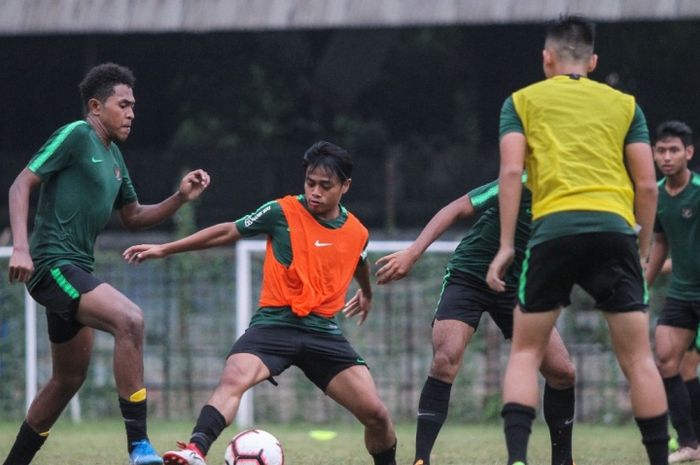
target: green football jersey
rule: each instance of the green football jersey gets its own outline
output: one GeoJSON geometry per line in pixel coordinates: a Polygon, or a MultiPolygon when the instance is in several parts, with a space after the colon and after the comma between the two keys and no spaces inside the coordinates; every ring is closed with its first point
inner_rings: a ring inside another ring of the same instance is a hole
{"type": "MultiPolygon", "coordinates": [[[[473,275],[485,282],[486,275],[490,264],[500,247],[500,224],[498,204],[498,181],[494,181],[471,191],[467,194],[476,212],[481,213],[481,217],[461,240],[448,264],[448,268],[473,275]]],[[[505,276],[506,285],[510,289],[517,288],[525,248],[530,234],[531,224],[531,196],[529,190],[523,188],[516,230],[515,242],[516,254],[514,261],[505,276]]]]}
{"type": "MultiPolygon", "coordinates": [[[[250,237],[260,234],[266,234],[272,242],[272,249],[274,257],[283,265],[288,266],[292,263],[293,254],[288,224],[281,207],[276,200],[265,203],[254,212],[235,221],[236,226],[242,237],[250,237]]],[[[335,317],[328,318],[313,314],[304,317],[300,317],[294,314],[290,307],[260,307],[251,319],[250,326],[265,324],[276,324],[293,326],[312,331],[333,334],[342,334],[335,317]]],[[[323,226],[332,229],[338,229],[344,225],[348,216],[347,210],[341,204],[339,216],[331,221],[318,221],[323,226]]],[[[299,195],[298,199],[306,206],[304,195],[299,195]]],[[[363,252],[362,257],[358,257],[358,261],[366,259],[366,252],[363,252]]]]}
{"type": "Polygon", "coordinates": [[[107,148],[92,127],[86,121],[80,120],[59,128],[32,158],[26,167],[42,179],[34,226],[30,243],[30,252],[36,269],[28,284],[31,289],[50,268],[66,264],[73,264],[89,272],[93,271],[94,259],[93,247],[97,237],[107,223],[113,210],[138,200],[119,148],[112,142],[107,148]]]}
{"type": "Polygon", "coordinates": [[[665,188],[666,179],[662,179],[658,184],[659,192],[655,231],[665,235],[668,243],[673,264],[668,296],[676,299],[696,301],[700,300],[700,175],[692,171],[689,183],[681,192],[674,196],[669,195],[665,188]]]}

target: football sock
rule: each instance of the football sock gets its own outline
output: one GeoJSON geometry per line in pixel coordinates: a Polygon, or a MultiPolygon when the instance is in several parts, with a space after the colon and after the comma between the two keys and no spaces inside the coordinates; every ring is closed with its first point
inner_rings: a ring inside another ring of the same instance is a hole
{"type": "Polygon", "coordinates": [[[147,431],[147,408],[146,389],[144,388],[132,394],[128,399],[119,398],[119,405],[125,425],[127,438],[128,450],[130,454],[132,450],[134,442],[148,438],[147,431]]]}
{"type": "Polygon", "coordinates": [[[508,454],[508,464],[513,464],[517,462],[527,463],[526,458],[528,441],[530,436],[532,423],[535,417],[535,408],[511,402],[504,405],[501,414],[504,420],[504,430],[508,454]]]}
{"type": "Polygon", "coordinates": [[[698,444],[692,424],[691,412],[691,405],[688,391],[679,374],[669,378],[663,378],[664,387],[667,395],[669,411],[671,422],[678,435],[679,445],[684,446],[697,447],[698,444]]]}
{"type": "Polygon", "coordinates": [[[414,464],[418,459],[423,460],[423,465],[429,465],[431,452],[440,430],[445,421],[447,414],[452,384],[444,382],[432,377],[428,377],[421,392],[417,417],[416,446],[414,464]]]}
{"type": "Polygon", "coordinates": [[[668,442],[669,438],[668,431],[668,415],[665,413],[659,416],[645,419],[635,418],[642,436],[642,441],[646,449],[650,465],[668,465],[668,442]]]}
{"type": "Polygon", "coordinates": [[[697,377],[696,377],[684,382],[690,399],[692,420],[694,429],[697,439],[700,440],[700,382],[697,377]]]}
{"type": "Polygon", "coordinates": [[[47,439],[49,432],[37,433],[29,426],[25,419],[20,428],[15,441],[3,465],[26,465],[30,463],[35,455],[47,439]]]}
{"type": "Polygon", "coordinates": [[[395,440],[394,444],[388,449],[384,451],[375,454],[371,454],[374,461],[374,465],[396,465],[396,455],[397,441],[395,440]]]}
{"type": "Polygon", "coordinates": [[[550,434],[552,454],[551,459],[552,465],[572,465],[572,434],[575,411],[575,395],[573,387],[562,390],[556,390],[546,383],[544,394],[543,408],[544,418],[549,428],[550,434]]]}
{"type": "Polygon", "coordinates": [[[214,407],[207,404],[201,410],[196,424],[191,434],[190,442],[195,444],[204,455],[207,455],[212,443],[217,439],[226,426],[226,421],[223,415],[214,407]]]}

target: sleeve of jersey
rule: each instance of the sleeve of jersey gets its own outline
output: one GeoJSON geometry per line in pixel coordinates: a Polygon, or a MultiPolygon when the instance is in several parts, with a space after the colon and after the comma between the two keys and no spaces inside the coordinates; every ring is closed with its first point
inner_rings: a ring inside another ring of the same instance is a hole
{"type": "Polygon", "coordinates": [[[114,208],[119,209],[123,206],[138,200],[136,192],[129,174],[128,169],[125,164],[121,155],[119,162],[121,171],[122,181],[119,193],[115,201],[114,208]]]}
{"type": "Polygon", "coordinates": [[[513,132],[524,134],[524,130],[522,122],[515,108],[512,95],[511,94],[504,102],[502,106],[499,121],[499,140],[507,134],[513,132]]]}
{"type": "Polygon", "coordinates": [[[84,137],[84,134],[75,129],[85,121],[77,121],[60,128],[54,133],[31,159],[27,167],[31,171],[41,178],[44,179],[54,173],[60,171],[72,163],[72,159],[73,147],[80,143],[80,137],[84,137]]]}
{"type": "Polygon", "coordinates": [[[359,263],[362,264],[363,264],[367,261],[368,257],[368,253],[367,249],[369,241],[369,239],[368,239],[360,255],[359,263]]]}
{"type": "Polygon", "coordinates": [[[496,180],[472,190],[467,194],[475,211],[481,213],[489,208],[498,206],[498,181],[496,180]]]}
{"type": "Polygon", "coordinates": [[[260,234],[273,234],[275,226],[282,219],[283,215],[281,207],[277,201],[271,201],[261,206],[253,212],[235,221],[236,228],[242,237],[251,237],[260,234]]]}
{"type": "Polygon", "coordinates": [[[631,125],[625,138],[625,145],[633,143],[650,143],[650,137],[645,116],[638,104],[635,104],[635,111],[631,125]]]}

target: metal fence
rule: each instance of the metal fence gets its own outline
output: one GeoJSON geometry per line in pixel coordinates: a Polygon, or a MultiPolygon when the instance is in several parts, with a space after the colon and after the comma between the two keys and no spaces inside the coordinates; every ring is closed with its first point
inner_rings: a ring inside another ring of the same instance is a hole
{"type": "MultiPolygon", "coordinates": [[[[235,338],[234,249],[224,249],[188,254],[134,266],[123,263],[118,250],[98,250],[96,275],[114,286],[143,308],[146,319],[145,374],[149,395],[149,413],[158,418],[193,418],[216,383],[226,355],[235,338]]],[[[355,321],[340,319],[346,335],[369,365],[383,399],[396,421],[413,420],[422,386],[427,376],[431,354],[430,325],[448,254],[430,254],[423,257],[409,277],[399,282],[376,288],[372,313],[364,326],[356,327],[355,321]]],[[[575,291],[573,308],[565,311],[558,325],[577,365],[577,416],[579,420],[615,422],[631,418],[627,386],[610,349],[604,322],[598,312],[584,311],[592,304],[582,292],[575,291]]],[[[464,359],[462,368],[453,388],[450,410],[451,421],[478,421],[498,418],[500,406],[500,383],[509,348],[490,318],[485,317],[464,359]]],[[[349,414],[324,396],[294,366],[278,378],[279,387],[266,382],[254,388],[255,422],[334,422],[351,420],[349,414]]],[[[21,419],[24,412],[24,329],[22,287],[2,279],[0,286],[0,420],[21,419]]],[[[97,336],[88,378],[79,395],[82,416],[88,418],[120,415],[112,373],[112,336],[100,332],[97,336]]],[[[38,374],[40,385],[49,378],[51,369],[45,319],[41,306],[38,321],[38,374]]],[[[259,285],[261,257],[255,257],[253,277],[256,290],[259,285]]],[[[6,269],[6,259],[0,259],[0,266],[6,269]]],[[[662,296],[657,294],[655,306],[662,296]]]]}

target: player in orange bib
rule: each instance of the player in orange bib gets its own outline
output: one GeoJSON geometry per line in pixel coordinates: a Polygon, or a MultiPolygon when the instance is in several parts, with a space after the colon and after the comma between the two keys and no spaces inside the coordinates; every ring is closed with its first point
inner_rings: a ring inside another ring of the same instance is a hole
{"type": "Polygon", "coordinates": [[[341,310],[347,317],[358,316],[360,325],[369,313],[372,295],[368,262],[365,250],[368,240],[368,230],[339,202],[351,185],[352,160],[346,150],[327,142],[318,142],[306,151],[303,161],[305,175],[304,194],[286,197],[266,203],[250,214],[236,221],[212,226],[177,241],[157,245],[149,244],[132,246],[124,252],[125,260],[136,263],[177,253],[233,244],[241,238],[263,233],[268,237],[259,307],[245,333],[233,344],[218,385],[201,411],[189,442],[180,444],[180,449],[163,454],[164,464],[203,465],[211,445],[235,417],[241,397],[250,388],[281,373],[292,364],[299,367],[318,388],[352,413],[365,426],[365,444],[376,465],[395,465],[396,435],[388,411],[379,398],[374,382],[365,362],[342,334],[335,317],[341,310]],[[353,276],[359,284],[359,291],[345,304],[346,293],[353,276]]]}

